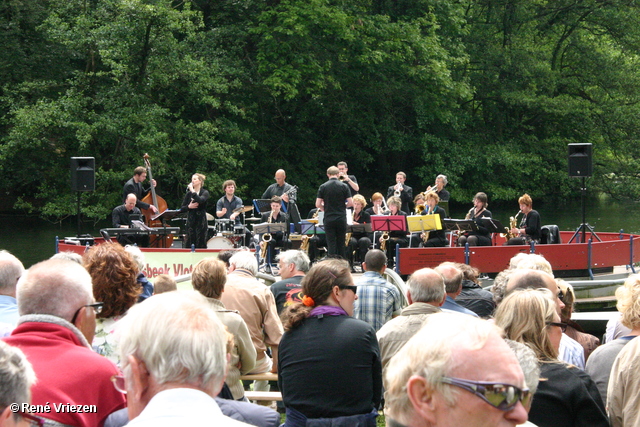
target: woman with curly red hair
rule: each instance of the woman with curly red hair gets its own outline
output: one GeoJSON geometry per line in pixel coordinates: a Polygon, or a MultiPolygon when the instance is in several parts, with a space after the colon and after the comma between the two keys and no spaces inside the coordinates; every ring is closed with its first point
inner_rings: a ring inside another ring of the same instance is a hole
{"type": "Polygon", "coordinates": [[[94,297],[104,303],[101,313],[97,315],[96,324],[96,332],[93,344],[95,350],[117,363],[117,353],[112,333],[116,324],[137,301],[141,291],[141,286],[137,281],[138,267],[132,256],[119,244],[105,243],[92,248],[84,254],[84,265],[92,278],[94,297]]]}

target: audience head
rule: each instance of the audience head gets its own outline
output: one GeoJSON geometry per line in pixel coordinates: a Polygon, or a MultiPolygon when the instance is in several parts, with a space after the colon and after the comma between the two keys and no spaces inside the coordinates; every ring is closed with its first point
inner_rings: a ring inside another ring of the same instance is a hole
{"type": "Polygon", "coordinates": [[[386,373],[388,387],[385,394],[385,415],[409,427],[426,426],[513,426],[527,421],[527,413],[520,400],[520,396],[526,401],[529,396],[526,389],[523,373],[515,356],[501,337],[501,330],[490,322],[456,313],[438,313],[429,316],[424,325],[390,361],[386,373]],[[504,403],[503,409],[499,409],[469,389],[461,381],[479,382],[488,380],[495,384],[515,386],[504,397],[510,401],[495,399],[494,404],[504,403]]]}
{"type": "Polygon", "coordinates": [[[560,315],[563,322],[570,320],[573,311],[575,299],[575,295],[574,290],[572,285],[564,280],[560,279],[555,279],[559,290],[563,294],[562,302],[564,306],[561,310],[560,315]]]}
{"type": "Polygon", "coordinates": [[[510,260],[510,268],[515,269],[524,269],[539,270],[544,271],[549,274],[553,276],[553,273],[551,265],[542,255],[536,254],[523,253],[519,253],[510,260]]]}
{"type": "Polygon", "coordinates": [[[126,252],[130,254],[136,264],[138,268],[138,272],[142,271],[145,265],[145,257],[143,253],[139,247],[135,245],[127,245],[124,247],[126,252]]]}
{"type": "Polygon", "coordinates": [[[74,252],[68,251],[62,251],[64,252],[59,252],[50,257],[50,259],[59,259],[72,261],[77,263],[81,265],[83,265],[83,260],[82,255],[79,254],[74,252]]]}
{"type": "Polygon", "coordinates": [[[452,295],[458,294],[461,291],[462,287],[463,274],[461,270],[458,269],[454,263],[450,262],[444,262],[434,269],[443,276],[445,284],[447,294],[452,295]]]}
{"type": "Polygon", "coordinates": [[[5,250],[0,250],[0,295],[15,296],[16,292],[16,285],[19,278],[24,274],[24,267],[20,260],[9,252],[5,250]]]}
{"type": "Polygon", "coordinates": [[[563,295],[559,289],[555,280],[552,275],[540,270],[516,269],[510,274],[507,284],[505,296],[518,289],[549,289],[553,295],[556,295],[556,302],[558,314],[565,306],[563,302],[562,303],[563,295]]]}
{"type": "Polygon", "coordinates": [[[224,327],[218,319],[205,298],[197,292],[175,292],[152,296],[143,303],[134,306],[120,322],[117,330],[119,334],[119,347],[127,393],[129,418],[133,419],[140,413],[155,394],[166,389],[187,387],[198,389],[214,397],[221,389],[226,373],[227,360],[226,355],[227,336],[224,327]]]}
{"type": "Polygon", "coordinates": [[[22,406],[22,404],[29,404],[31,400],[30,388],[36,382],[36,377],[31,365],[19,348],[11,346],[0,339],[0,426],[20,425],[19,423],[23,417],[17,412],[13,412],[10,405],[15,404],[22,406]]]}
{"type": "Polygon", "coordinates": [[[18,282],[17,289],[17,300],[19,315],[49,315],[58,317],[74,324],[86,338],[88,342],[92,342],[95,331],[95,310],[89,305],[95,302],[92,290],[92,279],[88,272],[76,262],[65,260],[47,260],[34,265],[25,272],[18,282]]]}
{"type": "Polygon", "coordinates": [[[230,266],[229,260],[236,252],[237,251],[227,250],[228,251],[219,252],[217,256],[219,260],[223,262],[227,268],[230,266]]]}
{"type": "Polygon", "coordinates": [[[617,308],[621,314],[621,323],[632,330],[640,328],[640,275],[635,274],[628,277],[625,281],[623,285],[617,288],[615,294],[617,301],[617,308]]]}
{"type": "Polygon", "coordinates": [[[498,307],[495,314],[495,324],[505,330],[506,337],[512,340],[524,343],[531,347],[540,361],[557,360],[558,350],[562,333],[562,327],[555,324],[561,323],[552,293],[546,289],[525,289],[515,291],[506,297],[498,307]]]}
{"type": "Polygon", "coordinates": [[[462,263],[453,263],[463,274],[463,280],[467,280],[472,282],[477,283],[478,278],[480,275],[480,270],[475,267],[462,263]]]}
{"type": "Polygon", "coordinates": [[[387,262],[386,254],[382,251],[378,249],[371,249],[366,253],[364,261],[363,266],[366,271],[373,271],[381,273],[385,271],[387,262]]]}
{"type": "Polygon", "coordinates": [[[326,305],[333,305],[342,307],[351,316],[353,311],[353,302],[356,298],[355,292],[346,287],[354,285],[348,262],[340,259],[333,258],[319,262],[312,267],[301,282],[303,298],[303,303],[295,303],[285,308],[282,318],[285,330],[289,330],[297,327],[307,318],[310,312],[314,307],[326,305]]]}
{"type": "Polygon", "coordinates": [[[100,245],[94,246],[84,254],[84,264],[92,279],[94,296],[98,301],[102,301],[104,305],[102,310],[98,317],[107,318],[124,315],[130,307],[136,303],[141,292],[141,286],[137,281],[138,267],[130,253],[118,244],[105,243],[100,245]]]}
{"type": "Polygon", "coordinates": [[[493,295],[493,299],[496,305],[500,304],[506,294],[506,290],[508,281],[511,274],[514,270],[508,269],[502,271],[497,274],[491,287],[491,292],[493,295]]]}
{"type": "Polygon", "coordinates": [[[207,298],[220,299],[222,295],[227,278],[227,274],[225,264],[221,261],[214,257],[209,257],[201,260],[197,263],[192,272],[191,279],[194,289],[199,292],[207,298]]]}
{"type": "Polygon", "coordinates": [[[247,251],[238,251],[229,259],[230,267],[230,271],[241,269],[246,271],[255,276],[258,270],[258,265],[257,261],[255,257],[251,252],[247,251]]]}
{"type": "Polygon", "coordinates": [[[310,265],[310,261],[308,256],[304,251],[296,250],[287,250],[280,253],[277,258],[279,264],[281,279],[287,279],[296,275],[305,274],[309,271],[310,265]]]}
{"type": "Polygon", "coordinates": [[[432,268],[424,268],[414,272],[410,277],[407,283],[409,290],[408,297],[411,303],[419,302],[432,304],[439,307],[445,302],[446,292],[443,276],[432,268]]]}
{"type": "Polygon", "coordinates": [[[160,274],[155,278],[153,282],[154,286],[154,294],[158,294],[175,291],[177,290],[177,284],[174,278],[168,275],[164,274],[160,274]]]}

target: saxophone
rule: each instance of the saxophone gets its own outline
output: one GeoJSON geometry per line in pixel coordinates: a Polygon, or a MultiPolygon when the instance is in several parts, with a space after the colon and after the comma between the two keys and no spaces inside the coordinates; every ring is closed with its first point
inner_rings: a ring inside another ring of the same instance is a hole
{"type": "Polygon", "coordinates": [[[381,236],[380,239],[380,250],[384,252],[386,251],[386,246],[389,239],[389,233],[388,231],[384,231],[381,236]]]}
{"type": "Polygon", "coordinates": [[[305,235],[303,236],[302,237],[302,242],[301,240],[300,250],[301,250],[308,254],[310,237],[311,236],[305,235]]]}
{"type": "MultiPolygon", "coordinates": [[[[268,246],[269,243],[272,239],[272,235],[269,233],[264,233],[262,236],[262,241],[260,242],[260,246],[261,250],[260,257],[265,260],[267,254],[268,246]]],[[[270,211],[269,217],[267,222],[272,224],[272,214],[270,211]]]]}
{"type": "MultiPolygon", "coordinates": [[[[352,234],[352,232],[349,232],[345,234],[345,246],[348,247],[352,234]]],[[[354,208],[352,218],[352,222],[355,218],[356,213],[354,208]]]]}
{"type": "Polygon", "coordinates": [[[518,215],[522,212],[521,211],[520,209],[515,216],[510,217],[509,226],[508,228],[505,227],[506,230],[505,237],[507,240],[513,238],[518,237],[518,234],[512,234],[510,229],[517,228],[517,219],[518,215]]]}
{"type": "Polygon", "coordinates": [[[419,215],[423,213],[425,209],[425,205],[423,204],[417,204],[415,207],[415,211],[414,211],[416,215],[419,215]]]}
{"type": "MultiPolygon", "coordinates": [[[[426,244],[429,238],[430,231],[423,231],[422,236],[423,243],[425,243],[426,244]]],[[[429,209],[427,209],[427,215],[429,215],[429,209]]],[[[432,211],[431,214],[433,213],[432,211]]]]}

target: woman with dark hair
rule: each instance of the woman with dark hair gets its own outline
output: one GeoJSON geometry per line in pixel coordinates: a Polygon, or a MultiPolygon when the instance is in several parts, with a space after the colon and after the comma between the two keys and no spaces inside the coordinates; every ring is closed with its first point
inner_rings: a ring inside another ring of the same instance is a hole
{"type": "Polygon", "coordinates": [[[459,237],[457,244],[459,246],[463,246],[463,248],[467,242],[470,246],[491,246],[491,235],[489,231],[478,219],[483,218],[491,218],[492,216],[491,212],[487,209],[488,203],[488,199],[486,193],[480,192],[475,195],[473,201],[474,207],[469,211],[465,218],[465,219],[474,221],[478,229],[477,231],[468,231],[459,237]]]}
{"type": "Polygon", "coordinates": [[[131,255],[119,244],[104,243],[93,247],[84,254],[84,265],[92,279],[94,298],[104,303],[102,310],[96,317],[96,332],[93,342],[94,350],[118,364],[117,351],[113,334],[115,325],[137,301],[142,289],[141,285],[137,282],[138,266],[131,255]]]}
{"type": "Polygon", "coordinates": [[[207,248],[207,238],[208,226],[206,214],[207,201],[209,197],[209,192],[203,188],[204,181],[206,180],[206,176],[199,173],[194,173],[191,182],[187,188],[187,192],[183,200],[181,210],[183,212],[188,212],[186,226],[186,247],[193,245],[197,248],[207,248]]]}
{"type": "Polygon", "coordinates": [[[529,415],[529,420],[536,425],[542,427],[570,427],[574,426],[607,427],[609,423],[602,400],[596,385],[589,375],[575,366],[566,364],[558,360],[558,350],[563,331],[566,327],[566,323],[561,323],[554,297],[548,289],[526,289],[515,291],[504,299],[496,310],[495,323],[505,330],[506,338],[528,345],[536,354],[541,370],[541,380],[534,396],[529,415]]]}
{"type": "Polygon", "coordinates": [[[305,427],[308,419],[335,418],[333,426],[350,426],[375,427],[377,414],[376,409],[381,402],[382,386],[380,354],[374,328],[366,322],[353,318],[353,304],[356,299],[356,287],[353,282],[348,263],[342,260],[330,259],[314,265],[302,281],[302,303],[295,303],[287,308],[282,315],[285,333],[279,345],[278,375],[280,388],[286,408],[286,418],[285,427],[305,427]]]}

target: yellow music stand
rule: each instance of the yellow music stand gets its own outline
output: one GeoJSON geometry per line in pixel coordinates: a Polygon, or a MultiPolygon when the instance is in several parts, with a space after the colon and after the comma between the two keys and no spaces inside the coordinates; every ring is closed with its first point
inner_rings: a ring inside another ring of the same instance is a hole
{"type": "Polygon", "coordinates": [[[439,214],[433,214],[429,215],[416,215],[408,216],[407,219],[408,227],[410,232],[421,232],[438,230],[442,230],[443,228],[442,222],[439,214]]]}

